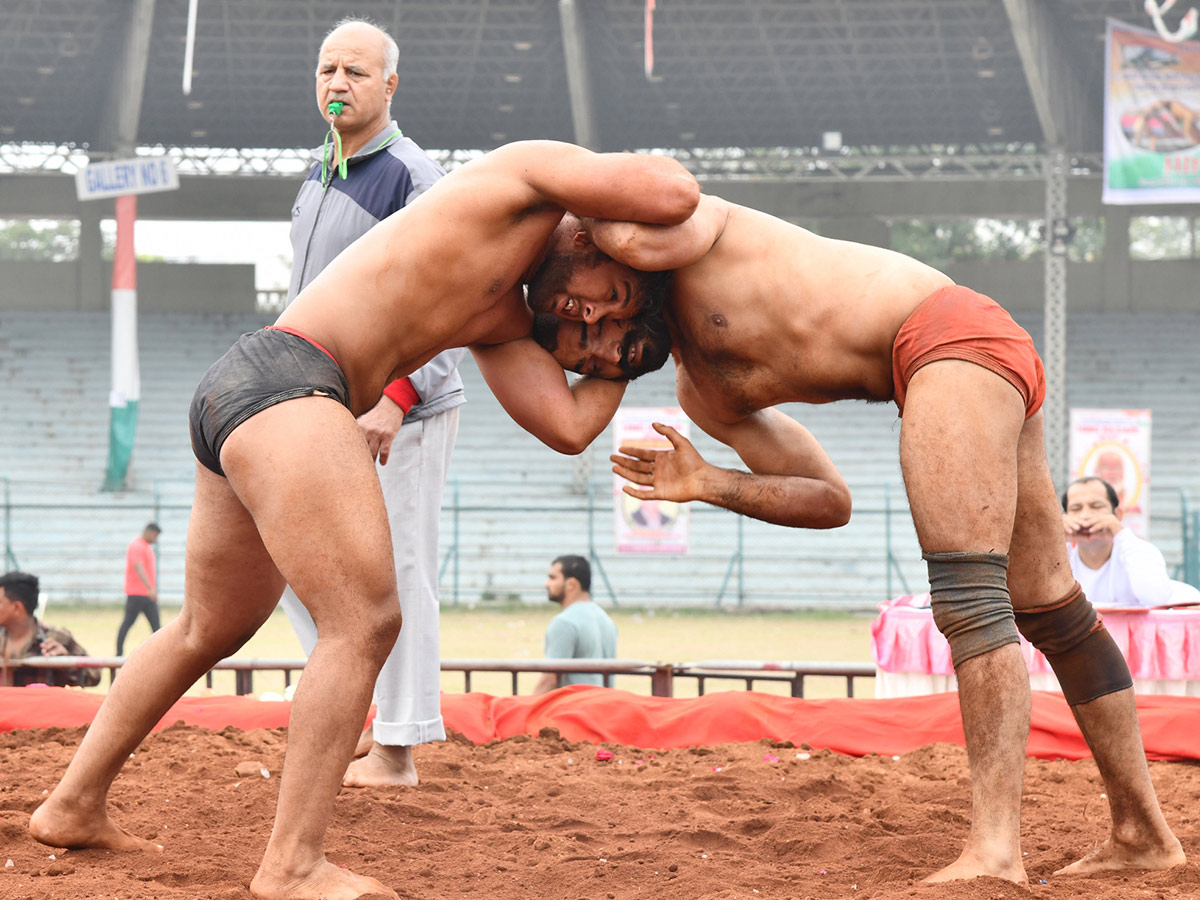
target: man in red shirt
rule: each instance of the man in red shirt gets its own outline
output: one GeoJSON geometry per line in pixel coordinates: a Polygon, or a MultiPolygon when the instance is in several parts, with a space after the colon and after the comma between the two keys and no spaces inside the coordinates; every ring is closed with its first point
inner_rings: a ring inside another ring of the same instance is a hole
{"type": "Polygon", "coordinates": [[[153,632],[160,629],[156,568],[156,559],[153,547],[161,531],[157,523],[151,522],[145,526],[142,533],[129,544],[126,554],[125,588],[126,600],[124,617],[118,632],[116,650],[117,656],[123,656],[124,643],[129,630],[140,614],[145,614],[153,632]]]}

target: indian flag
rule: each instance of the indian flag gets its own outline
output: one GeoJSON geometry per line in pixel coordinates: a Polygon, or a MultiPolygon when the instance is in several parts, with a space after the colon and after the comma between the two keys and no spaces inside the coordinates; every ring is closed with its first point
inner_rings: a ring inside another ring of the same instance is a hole
{"type": "Polygon", "coordinates": [[[140,392],[137,334],[136,266],[133,235],[136,216],[136,196],[131,194],[116,197],[117,238],[113,269],[112,296],[112,335],[109,454],[103,487],[104,491],[124,491],[135,438],[140,392]]]}

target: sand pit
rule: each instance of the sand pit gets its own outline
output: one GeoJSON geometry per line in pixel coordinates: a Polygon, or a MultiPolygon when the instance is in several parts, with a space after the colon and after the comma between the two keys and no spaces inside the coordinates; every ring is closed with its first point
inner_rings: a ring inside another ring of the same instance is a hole
{"type": "MultiPolygon", "coordinates": [[[[607,745],[614,758],[599,762],[596,744],[567,742],[548,728],[537,738],[517,737],[480,747],[459,738],[418,748],[419,788],[381,791],[342,790],[326,844],[329,859],[380,879],[407,898],[626,900],[896,898],[1029,898],[1021,888],[988,878],[966,885],[921,886],[918,879],[953,859],[967,830],[966,753],[954,745],[931,745],[900,757],[848,757],[765,741],[661,751],[607,745]]],[[[244,897],[271,828],[286,730],[214,731],[179,725],[150,736],[128,763],[114,790],[114,816],[125,828],[166,845],[162,855],[57,850],[35,843],[24,830],[28,815],[56,781],[82,736],[82,728],[21,731],[0,734],[0,898],[162,900],[244,897]]],[[[1028,760],[1023,845],[1034,898],[1200,898],[1200,867],[1195,863],[1170,871],[1053,879],[1051,872],[1082,854],[1106,835],[1107,813],[1094,763],[1028,760]]],[[[1151,769],[1169,819],[1192,859],[1200,859],[1200,766],[1159,762],[1151,769]]]]}

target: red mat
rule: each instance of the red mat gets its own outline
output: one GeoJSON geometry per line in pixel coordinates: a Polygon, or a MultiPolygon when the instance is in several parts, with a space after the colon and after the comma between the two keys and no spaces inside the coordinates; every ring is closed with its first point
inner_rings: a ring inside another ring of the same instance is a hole
{"type": "MultiPolygon", "coordinates": [[[[661,749],[773,738],[851,755],[898,754],[935,742],[963,743],[957,693],[882,700],[860,699],[803,700],[752,692],[720,692],[697,698],[656,698],[589,686],[574,686],[539,696],[495,697],[484,694],[442,694],[444,724],[478,744],[519,734],[535,734],[543,727],[556,727],[564,738],[661,749]]],[[[0,688],[0,730],[79,726],[90,723],[104,696],[66,688],[0,688]]],[[[1137,699],[1140,724],[1148,758],[1162,760],[1200,760],[1200,698],[1147,695],[1137,699]]],[[[291,703],[260,701],[249,697],[213,696],[180,699],[156,727],[165,727],[179,721],[216,730],[229,726],[245,729],[286,727],[291,703]]],[[[1062,695],[1034,692],[1028,754],[1036,757],[1078,759],[1089,754],[1062,695]]]]}

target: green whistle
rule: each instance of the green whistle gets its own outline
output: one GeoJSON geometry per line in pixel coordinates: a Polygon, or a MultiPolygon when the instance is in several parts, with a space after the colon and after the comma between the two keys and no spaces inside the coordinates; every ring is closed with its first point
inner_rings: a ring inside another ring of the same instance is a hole
{"type": "Polygon", "coordinates": [[[344,106],[344,101],[333,101],[329,103],[328,110],[328,114],[335,116],[340,115],[344,106]]]}

